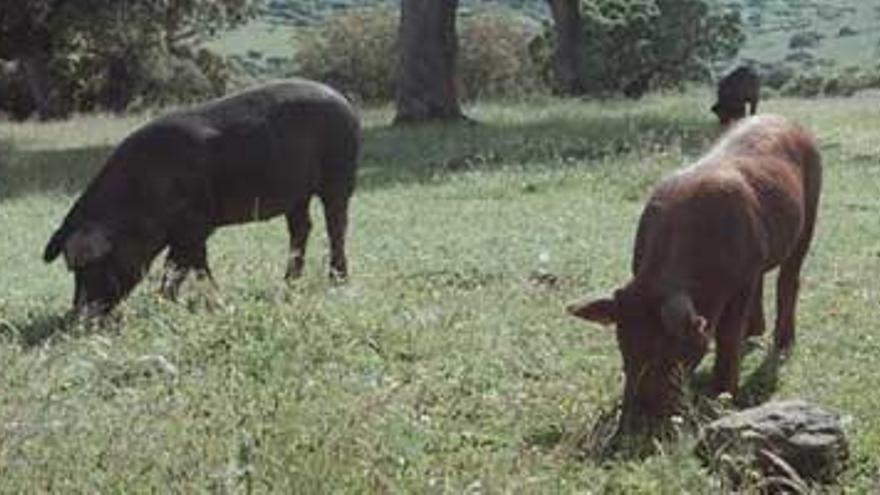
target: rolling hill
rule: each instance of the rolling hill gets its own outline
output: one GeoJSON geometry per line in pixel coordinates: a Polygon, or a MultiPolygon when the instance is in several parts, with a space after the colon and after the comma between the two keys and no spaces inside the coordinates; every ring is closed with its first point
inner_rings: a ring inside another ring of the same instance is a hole
{"type": "Polygon", "coordinates": [[[735,3],[742,6],[749,40],[741,53],[741,57],[767,62],[786,60],[795,61],[812,57],[818,60],[832,61],[837,65],[857,65],[878,60],[880,36],[880,1],[874,0],[745,0],[735,3]]]}

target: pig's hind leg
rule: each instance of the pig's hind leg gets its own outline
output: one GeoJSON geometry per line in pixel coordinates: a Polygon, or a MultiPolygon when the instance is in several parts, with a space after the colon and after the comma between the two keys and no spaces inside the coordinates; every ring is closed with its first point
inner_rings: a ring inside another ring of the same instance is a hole
{"type": "Polygon", "coordinates": [[[790,353],[795,341],[795,320],[796,306],[799,289],[799,280],[801,268],[812,238],[812,222],[810,222],[802,238],[792,254],[782,265],[779,272],[777,283],[777,317],[774,330],[775,346],[777,351],[785,355],[790,353]]]}
{"type": "Polygon", "coordinates": [[[322,195],[326,225],[330,248],[330,261],[329,274],[330,278],[336,281],[343,281],[347,279],[348,272],[345,243],[346,234],[348,223],[348,216],[349,194],[344,192],[332,190],[322,195]]]}
{"type": "Polygon", "coordinates": [[[309,214],[309,197],[296,203],[294,207],[287,213],[286,217],[290,239],[290,256],[286,273],[284,279],[291,280],[301,277],[303,271],[306,246],[312,225],[309,214]]]}

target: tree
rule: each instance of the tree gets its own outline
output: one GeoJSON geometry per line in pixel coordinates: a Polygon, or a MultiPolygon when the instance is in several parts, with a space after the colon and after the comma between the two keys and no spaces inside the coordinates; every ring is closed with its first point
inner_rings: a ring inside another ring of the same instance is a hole
{"type": "Polygon", "coordinates": [[[51,84],[49,76],[49,51],[51,47],[51,36],[50,27],[54,22],[53,14],[58,13],[65,0],[35,0],[20,2],[3,2],[0,6],[0,58],[18,61],[26,80],[38,112],[42,119],[54,118],[60,111],[57,100],[57,94],[51,84]]]}
{"type": "Polygon", "coordinates": [[[554,65],[557,90],[561,93],[570,95],[583,93],[586,89],[585,53],[586,41],[581,14],[580,0],[547,0],[550,6],[554,24],[555,38],[554,65]]]}
{"type": "Polygon", "coordinates": [[[122,54],[131,55],[131,46],[152,47],[168,51],[178,50],[221,27],[241,23],[255,12],[256,0],[175,0],[170,2],[150,0],[5,0],[0,3],[0,58],[18,61],[23,70],[40,117],[46,119],[64,115],[73,102],[63,100],[63,82],[59,72],[70,71],[73,62],[84,57],[105,62],[109,66],[102,68],[114,74],[121,74],[119,65],[110,63],[122,54]]]}
{"type": "Polygon", "coordinates": [[[622,91],[628,97],[638,98],[650,89],[681,86],[684,82],[708,79],[712,62],[733,58],[745,40],[739,10],[722,7],[707,0],[595,0],[593,8],[586,10],[585,25],[588,42],[603,53],[601,61],[593,59],[593,53],[588,54],[588,63],[595,71],[596,81],[604,92],[622,91]]]}
{"type": "Polygon", "coordinates": [[[395,123],[404,123],[434,120],[455,120],[464,118],[459,104],[455,78],[457,49],[456,14],[459,0],[402,0],[399,30],[400,60],[396,94],[397,113],[395,123]]]}
{"type": "MultiPolygon", "coordinates": [[[[739,11],[707,0],[598,0],[580,1],[574,0],[569,3],[579,3],[583,49],[578,57],[582,64],[581,87],[584,93],[596,95],[623,94],[634,99],[653,89],[679,86],[688,81],[708,79],[712,63],[731,59],[738,51],[745,39],[739,11]]],[[[546,25],[543,35],[534,40],[532,47],[533,56],[544,69],[544,77],[552,83],[557,79],[557,72],[551,69],[561,59],[554,54],[562,50],[558,27],[546,25]]]]}

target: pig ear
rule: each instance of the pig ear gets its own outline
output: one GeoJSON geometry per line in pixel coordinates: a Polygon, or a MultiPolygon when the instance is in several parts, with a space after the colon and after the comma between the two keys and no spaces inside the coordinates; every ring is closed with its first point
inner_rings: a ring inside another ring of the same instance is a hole
{"type": "Polygon", "coordinates": [[[691,298],[682,292],[671,296],[665,301],[661,309],[661,315],[664,328],[668,334],[686,340],[697,339],[704,342],[708,339],[706,332],[707,321],[704,317],[697,314],[691,298]]]}
{"type": "Polygon", "coordinates": [[[570,314],[577,317],[604,325],[611,325],[619,322],[619,316],[618,305],[615,299],[608,298],[604,298],[593,300],[583,300],[575,302],[567,306],[566,310],[570,314]]]}
{"type": "Polygon", "coordinates": [[[44,262],[49,263],[53,262],[60,254],[63,248],[64,241],[68,238],[69,232],[66,228],[62,226],[51,237],[44,250],[43,256],[44,262]]]}
{"type": "Polygon", "coordinates": [[[70,235],[64,243],[64,256],[68,269],[72,269],[81,267],[106,255],[112,247],[109,237],[104,229],[100,227],[94,226],[81,228],[70,235]]]}

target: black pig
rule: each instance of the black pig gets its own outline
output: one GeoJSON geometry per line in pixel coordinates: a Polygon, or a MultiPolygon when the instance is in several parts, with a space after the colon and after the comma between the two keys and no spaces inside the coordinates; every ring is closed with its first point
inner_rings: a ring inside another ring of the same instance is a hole
{"type": "Polygon", "coordinates": [[[732,122],[744,118],[746,114],[746,105],[748,104],[750,115],[756,114],[760,93],[760,80],[754,70],[746,66],[741,66],[729,73],[719,81],[717,93],[717,102],[710,108],[717,116],[722,126],[727,126],[732,122]]]}
{"type": "Polygon", "coordinates": [[[166,270],[162,283],[162,293],[173,300],[190,269],[200,277],[212,280],[207,261],[206,240],[217,227],[286,215],[291,251],[286,278],[301,276],[306,243],[311,225],[308,205],[313,194],[322,199],[330,245],[330,277],[346,278],[345,236],[349,200],[353,192],[361,138],[360,120],[350,104],[334,90],[313,81],[295,80],[267,85],[160,117],[131,134],[117,148],[74,205],[45,248],[44,260],[51,263],[62,253],[75,278],[74,309],[91,316],[107,313],[140,282],[155,257],[167,246],[166,270]]]}

